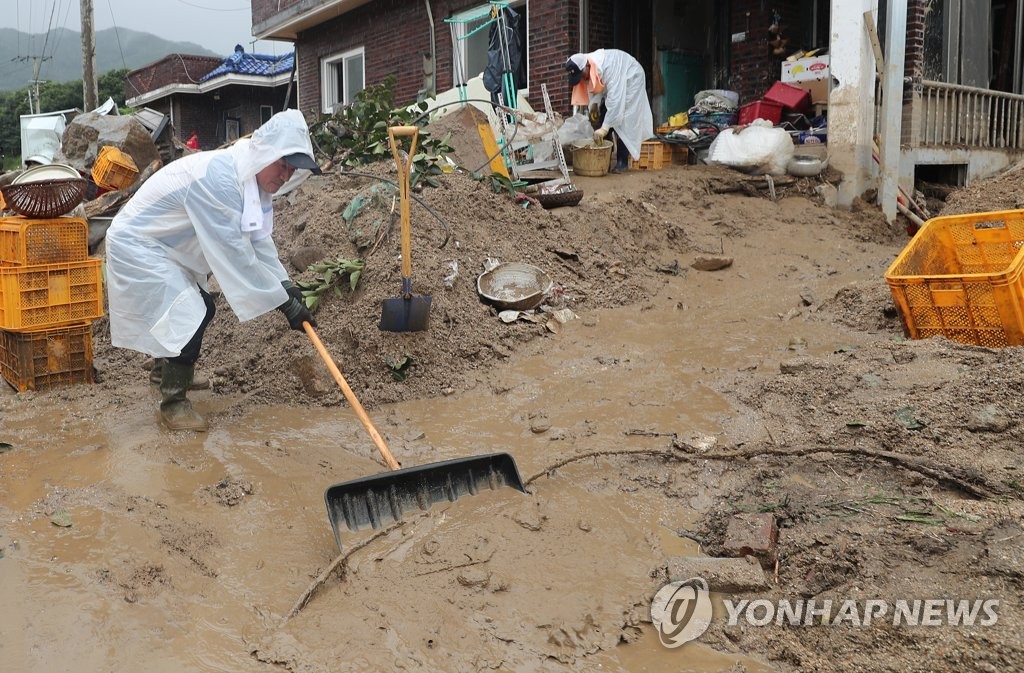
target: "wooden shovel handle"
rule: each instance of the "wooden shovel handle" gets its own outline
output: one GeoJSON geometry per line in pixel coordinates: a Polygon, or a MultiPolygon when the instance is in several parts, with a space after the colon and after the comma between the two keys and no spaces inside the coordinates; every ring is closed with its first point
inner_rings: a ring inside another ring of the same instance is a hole
{"type": "Polygon", "coordinates": [[[401,268],[402,276],[407,279],[411,277],[411,235],[410,212],[410,175],[417,144],[419,130],[417,126],[394,126],[388,128],[389,143],[399,175],[398,177],[400,202],[402,263],[401,268]],[[411,141],[406,162],[402,162],[399,151],[399,146],[396,137],[410,137],[411,141]]]}
{"type": "Polygon", "coordinates": [[[309,322],[303,322],[303,328],[335,380],[349,404],[354,411],[373,441],[387,464],[393,471],[401,467],[376,429],[371,420],[317,335],[314,329],[309,322]]]}

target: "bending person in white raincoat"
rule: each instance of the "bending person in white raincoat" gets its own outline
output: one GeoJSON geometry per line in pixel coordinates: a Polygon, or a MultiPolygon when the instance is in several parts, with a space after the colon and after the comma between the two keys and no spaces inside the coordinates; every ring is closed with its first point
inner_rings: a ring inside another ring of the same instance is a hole
{"type": "Polygon", "coordinates": [[[591,97],[603,93],[606,111],[600,127],[594,134],[595,141],[602,141],[610,130],[614,130],[618,139],[616,172],[627,169],[629,156],[639,160],[642,142],[654,136],[653,118],[647,95],[645,72],[639,62],[626,52],[614,49],[599,49],[586,54],[575,54],[566,61],[565,68],[569,74],[569,82],[572,89],[571,105],[589,107],[591,97]]]}
{"type": "Polygon", "coordinates": [[[241,321],[249,320],[276,308],[284,313],[291,328],[301,330],[303,321],[317,325],[281,263],[271,235],[273,226],[272,196],[299,168],[321,173],[315,162],[306,122],[298,110],[289,110],[276,114],[250,136],[227,149],[196,153],[171,162],[147,180],[114,219],[106,235],[107,280],[112,345],[146,353],[157,358],[153,380],[160,385],[162,421],[172,430],[206,431],[207,424],[186,399],[187,390],[196,388],[194,375],[205,329],[216,312],[207,284],[208,274],[214,274],[227,302],[241,321]]]}

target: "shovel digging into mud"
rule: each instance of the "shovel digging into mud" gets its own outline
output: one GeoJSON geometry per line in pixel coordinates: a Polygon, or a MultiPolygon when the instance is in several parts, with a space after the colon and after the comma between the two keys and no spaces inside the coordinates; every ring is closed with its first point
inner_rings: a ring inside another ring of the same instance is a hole
{"type": "Polygon", "coordinates": [[[303,327],[351,407],[366,430],[392,472],[360,478],[330,486],[325,493],[325,504],[338,547],[342,549],[341,534],[343,527],[353,532],[370,527],[379,528],[400,519],[405,512],[416,510],[426,511],[435,503],[453,502],[463,495],[475,495],[484,489],[494,490],[506,486],[525,492],[525,488],[513,457],[507,453],[495,453],[472,457],[455,459],[406,468],[401,468],[310,324],[306,322],[303,327]]]}
{"type": "Polygon", "coordinates": [[[383,300],[381,321],[379,327],[382,331],[397,332],[422,331],[427,329],[432,298],[430,295],[420,296],[413,296],[412,288],[410,202],[410,174],[418,137],[418,126],[395,126],[388,129],[389,142],[398,173],[401,222],[401,259],[402,293],[400,297],[383,300]],[[407,160],[403,162],[400,156],[397,137],[411,137],[407,160]]]}

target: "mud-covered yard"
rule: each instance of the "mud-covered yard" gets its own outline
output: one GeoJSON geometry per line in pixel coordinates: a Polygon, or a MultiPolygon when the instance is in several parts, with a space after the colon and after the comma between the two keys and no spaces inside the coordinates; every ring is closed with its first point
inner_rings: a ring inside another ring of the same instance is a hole
{"type": "MultiPolygon", "coordinates": [[[[384,533],[345,533],[342,561],[322,501],[327,486],[387,469],[307,338],[274,313],[240,325],[221,297],[200,364],[215,385],[191,397],[213,426],[208,434],[171,434],[157,427],[157,392],[147,384],[145,356],[111,348],[104,320],[94,324],[95,384],[0,396],[0,581],[6,606],[0,619],[0,661],[11,671],[562,671],[906,671],[1016,670],[1022,656],[1023,476],[1020,472],[1022,351],[906,339],[882,274],[908,240],[867,203],[843,213],[819,205],[809,179],[779,188],[774,200],[725,169],[675,166],[664,170],[578,180],[586,195],[578,207],[544,211],[456,173],[422,194],[413,209],[413,292],[433,297],[428,331],[398,334],[378,330],[382,301],[400,295],[399,243],[392,199],[368,192],[374,181],[335,173],[311,179],[277,204],[275,240],[297,280],[311,280],[302,259],[365,259],[359,285],[326,298],[317,314],[320,337],[397,458],[406,466],[491,452],[512,453],[529,490],[487,492],[410,516],[384,533]],[[720,609],[706,634],[679,649],[664,648],[650,625],[650,599],[690,558],[723,555],[728,521],[738,513],[772,513],[779,525],[777,562],[729,600],[998,600],[997,622],[985,626],[915,626],[875,623],[730,625],[720,609]],[[486,258],[537,264],[557,283],[548,309],[506,323],[477,296],[476,279],[486,258]],[[358,195],[369,203],[354,219],[345,210],[358,195]]],[[[1022,192],[1012,174],[950,195],[947,212],[1020,206],[1022,192]]]]}

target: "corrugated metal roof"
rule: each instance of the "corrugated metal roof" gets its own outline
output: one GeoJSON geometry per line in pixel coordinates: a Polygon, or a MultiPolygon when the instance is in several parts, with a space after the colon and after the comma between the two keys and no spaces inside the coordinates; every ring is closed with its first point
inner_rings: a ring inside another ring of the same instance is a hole
{"type": "Polygon", "coordinates": [[[223,75],[234,74],[271,77],[291,71],[294,60],[294,52],[278,56],[246,53],[240,45],[236,45],[234,53],[223,60],[220,65],[202,77],[199,81],[204,82],[223,75]]]}

